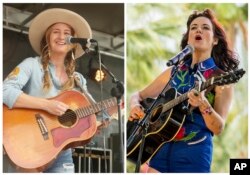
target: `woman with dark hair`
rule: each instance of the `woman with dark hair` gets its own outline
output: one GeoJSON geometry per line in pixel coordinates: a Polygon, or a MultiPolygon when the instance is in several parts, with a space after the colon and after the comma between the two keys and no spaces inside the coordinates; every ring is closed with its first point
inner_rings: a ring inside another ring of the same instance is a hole
{"type": "Polygon", "coordinates": [[[188,37],[191,29],[189,27],[194,19],[198,17],[204,17],[208,18],[211,22],[213,27],[214,35],[214,37],[218,39],[218,44],[214,45],[212,49],[212,53],[211,54],[217,66],[224,71],[228,71],[232,70],[237,69],[238,63],[235,53],[230,50],[228,45],[228,41],[226,39],[226,34],[222,26],[215,17],[212,13],[212,11],[208,9],[207,9],[202,12],[194,11],[194,13],[193,14],[189,16],[187,23],[187,31],[184,35],[181,42],[181,47],[183,50],[188,43],[188,37]]]}
{"type": "Polygon", "coordinates": [[[181,44],[182,49],[189,45],[194,48],[194,52],[186,57],[183,62],[176,67],[177,71],[174,75],[174,66],[170,67],[157,77],[153,82],[143,89],[133,94],[130,100],[130,112],[129,121],[141,118],[145,115],[141,105],[141,101],[147,98],[154,98],[158,96],[169,81],[169,88],[175,88],[178,94],[183,94],[188,92],[188,104],[194,109],[187,115],[183,124],[174,138],[174,139],[163,144],[150,159],[149,164],[148,172],[210,172],[213,146],[212,139],[213,135],[219,135],[223,130],[232,100],[233,92],[233,85],[221,86],[215,86],[212,90],[199,92],[194,88],[197,80],[206,80],[219,73],[237,69],[238,65],[238,61],[235,54],[229,48],[225,33],[223,29],[210,10],[208,9],[201,12],[196,11],[189,16],[187,23],[187,31],[184,35],[181,44]]]}

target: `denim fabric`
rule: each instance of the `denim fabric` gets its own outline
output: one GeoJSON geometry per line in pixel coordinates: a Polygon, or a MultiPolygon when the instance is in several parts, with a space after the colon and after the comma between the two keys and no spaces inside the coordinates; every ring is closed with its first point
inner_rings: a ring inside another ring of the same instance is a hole
{"type": "Polygon", "coordinates": [[[169,172],[188,173],[206,173],[210,172],[210,167],[212,160],[213,147],[212,144],[212,136],[209,132],[205,134],[200,138],[196,140],[185,142],[181,141],[165,143],[153,157],[149,162],[149,166],[163,173],[169,172]]]}
{"type": "MultiPolygon", "coordinates": [[[[62,85],[60,81],[56,75],[56,69],[54,65],[50,62],[48,67],[51,77],[52,85],[49,91],[45,93],[43,89],[43,81],[44,71],[41,64],[41,57],[30,57],[22,61],[8,76],[3,83],[3,103],[10,108],[12,108],[17,99],[19,95],[23,92],[29,95],[37,97],[49,98],[57,96],[62,90],[62,85]]],[[[86,80],[79,72],[74,72],[74,75],[78,78],[81,86],[83,88],[88,92],[87,87],[86,80]]],[[[74,90],[80,91],[80,87],[75,87],[74,90]]],[[[92,96],[89,94],[90,98],[92,96]]]]}
{"type": "MultiPolygon", "coordinates": [[[[72,151],[71,149],[67,149],[69,150],[62,151],[59,155],[54,163],[45,171],[43,172],[46,173],[65,173],[66,171],[63,166],[64,163],[73,163],[72,155],[72,151]]],[[[67,173],[74,173],[74,170],[71,171],[73,172],[69,172],[67,169],[67,173]]]]}

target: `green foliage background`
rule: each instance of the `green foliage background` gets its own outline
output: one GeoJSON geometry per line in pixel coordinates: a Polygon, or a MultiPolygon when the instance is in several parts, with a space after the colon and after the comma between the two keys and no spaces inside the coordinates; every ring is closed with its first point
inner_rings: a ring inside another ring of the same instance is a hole
{"type": "MultiPolygon", "coordinates": [[[[132,93],[144,87],[148,84],[165,69],[167,60],[180,51],[180,43],[182,35],[186,29],[186,20],[193,10],[202,10],[209,8],[213,10],[216,16],[225,28],[227,35],[232,47],[239,55],[241,66],[248,71],[247,63],[248,48],[247,44],[248,32],[248,8],[247,4],[220,3],[216,4],[212,3],[182,4],[167,3],[163,4],[151,3],[140,3],[136,4],[127,4],[126,12],[127,18],[127,67],[126,71],[127,93],[127,103],[132,93]]],[[[212,172],[218,172],[229,173],[229,162],[230,158],[248,158],[248,90],[248,79],[247,74],[235,85],[235,92],[233,101],[224,131],[221,135],[214,137],[214,149],[212,167],[212,172]]],[[[127,172],[134,172],[135,166],[127,161],[127,172]]],[[[127,106],[127,115],[129,111],[129,106],[127,106]]]]}

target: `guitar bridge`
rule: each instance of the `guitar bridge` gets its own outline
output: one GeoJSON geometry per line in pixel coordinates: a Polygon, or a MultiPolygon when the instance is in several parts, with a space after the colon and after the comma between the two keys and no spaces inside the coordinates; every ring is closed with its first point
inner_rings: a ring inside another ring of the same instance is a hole
{"type": "Polygon", "coordinates": [[[49,139],[48,134],[48,130],[45,124],[44,120],[41,116],[40,114],[36,114],[35,117],[36,115],[36,119],[42,135],[44,139],[44,140],[48,140],[49,139]]]}

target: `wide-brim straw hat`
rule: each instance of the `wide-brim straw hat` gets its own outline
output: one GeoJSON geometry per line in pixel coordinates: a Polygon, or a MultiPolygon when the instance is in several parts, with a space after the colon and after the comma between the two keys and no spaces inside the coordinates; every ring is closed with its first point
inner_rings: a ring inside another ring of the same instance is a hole
{"type": "MultiPolygon", "coordinates": [[[[29,38],[31,45],[35,51],[36,52],[40,55],[41,55],[41,49],[40,47],[41,41],[47,29],[52,25],[56,23],[64,23],[69,25],[74,29],[75,33],[78,38],[92,38],[92,32],[90,27],[87,21],[81,16],[76,13],[69,10],[58,8],[53,8],[44,11],[37,15],[33,20],[30,26],[29,31],[29,38]]],[[[76,49],[75,56],[75,58],[78,58],[84,54],[84,51],[80,45],[78,45],[76,49]]]]}

